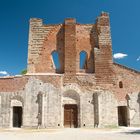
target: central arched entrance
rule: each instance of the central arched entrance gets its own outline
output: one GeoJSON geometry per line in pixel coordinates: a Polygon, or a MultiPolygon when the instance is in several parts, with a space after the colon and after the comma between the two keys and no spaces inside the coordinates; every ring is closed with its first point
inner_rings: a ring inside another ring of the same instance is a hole
{"type": "Polygon", "coordinates": [[[67,128],[76,128],[80,126],[80,97],[78,93],[76,91],[72,90],[67,90],[69,91],[65,91],[63,94],[63,126],[67,128]]]}
{"type": "Polygon", "coordinates": [[[66,127],[73,128],[77,128],[78,126],[78,108],[76,104],[65,104],[64,107],[64,126],[66,127]]]}

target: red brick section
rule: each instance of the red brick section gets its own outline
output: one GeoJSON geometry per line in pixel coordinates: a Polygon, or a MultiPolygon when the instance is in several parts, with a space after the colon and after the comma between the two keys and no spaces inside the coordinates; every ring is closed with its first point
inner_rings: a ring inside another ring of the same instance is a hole
{"type": "MultiPolygon", "coordinates": [[[[32,76],[24,76],[20,77],[14,77],[4,78],[0,78],[0,92],[17,92],[21,90],[24,90],[26,85],[27,84],[29,79],[32,76]]],[[[40,80],[44,83],[49,83],[53,85],[53,86],[58,88],[59,87],[60,89],[62,82],[62,77],[58,75],[34,75],[33,77],[37,78],[36,79],[40,80]]]]}
{"type": "Polygon", "coordinates": [[[80,53],[81,51],[85,51],[87,54],[87,67],[83,72],[90,73],[94,73],[94,51],[95,43],[95,39],[94,37],[96,36],[95,29],[95,25],[93,24],[77,24],[76,27],[76,54],[77,52],[76,57],[76,67],[77,67],[76,69],[77,73],[82,72],[82,69],[81,71],[80,68],[80,53]]]}
{"type": "Polygon", "coordinates": [[[114,67],[115,74],[116,78],[116,86],[115,84],[113,89],[110,89],[114,91],[112,92],[116,94],[114,95],[118,98],[117,99],[121,101],[122,100],[126,100],[126,98],[125,98],[127,94],[131,94],[135,92],[138,93],[140,92],[140,72],[134,70],[118,64],[114,63],[113,67],[114,67]],[[119,83],[121,80],[123,84],[123,88],[119,88],[119,83]]]}
{"type": "Polygon", "coordinates": [[[24,90],[25,86],[28,81],[28,77],[20,77],[14,78],[16,77],[13,77],[9,78],[0,78],[0,92],[14,92],[22,90],[24,90]]]}
{"type": "Polygon", "coordinates": [[[65,64],[64,68],[65,74],[71,75],[72,74],[76,74],[76,23],[75,19],[66,19],[65,22],[65,34],[64,32],[65,36],[65,64]]]}
{"type": "Polygon", "coordinates": [[[54,73],[58,72],[58,73],[63,73],[64,69],[64,44],[63,29],[62,25],[56,25],[54,29],[53,27],[53,31],[52,29],[49,34],[46,36],[42,46],[41,53],[40,52],[39,56],[38,60],[39,60],[38,64],[35,65],[36,72],[45,73],[54,73]],[[60,69],[59,71],[60,72],[56,71],[56,67],[55,69],[53,60],[52,56],[52,53],[53,51],[57,51],[59,55],[59,59],[61,68],[60,69]]]}
{"type": "Polygon", "coordinates": [[[112,48],[110,32],[109,15],[106,13],[102,13],[100,17],[99,16],[96,23],[96,27],[98,39],[98,49],[95,50],[95,71],[97,84],[113,84],[114,78],[113,74],[114,76],[112,61],[112,48]]]}
{"type": "Polygon", "coordinates": [[[56,75],[41,75],[37,76],[33,76],[37,78],[35,79],[38,79],[42,81],[43,83],[47,83],[51,84],[55,87],[60,88],[62,84],[62,76],[56,75]]]}
{"type": "Polygon", "coordinates": [[[61,67],[60,72],[63,73],[64,66],[63,62],[64,57],[63,54],[63,43],[64,45],[63,37],[64,39],[63,34],[64,34],[62,29],[61,28],[62,24],[54,25],[45,25],[43,24],[41,19],[34,18],[30,20],[29,40],[28,55],[28,73],[45,72],[51,73],[54,72],[55,74],[56,70],[53,64],[51,53],[54,51],[58,51],[61,64],[61,67]],[[61,49],[60,47],[61,45],[61,49]]]}
{"type": "Polygon", "coordinates": [[[64,78],[64,82],[70,82],[70,84],[72,80],[73,81],[75,77],[74,76],[76,73],[76,20],[71,18],[67,19],[66,18],[64,25],[64,45],[65,49],[64,53],[65,51],[64,67],[65,76],[64,78]]]}

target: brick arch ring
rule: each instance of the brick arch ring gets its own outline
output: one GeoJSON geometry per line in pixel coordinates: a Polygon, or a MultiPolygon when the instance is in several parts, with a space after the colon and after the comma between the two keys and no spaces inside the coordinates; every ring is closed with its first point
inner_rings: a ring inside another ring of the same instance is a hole
{"type": "Polygon", "coordinates": [[[71,90],[74,91],[78,94],[80,95],[81,93],[80,87],[76,84],[71,84],[69,85],[65,85],[67,86],[63,87],[63,96],[67,91],[71,90]]]}

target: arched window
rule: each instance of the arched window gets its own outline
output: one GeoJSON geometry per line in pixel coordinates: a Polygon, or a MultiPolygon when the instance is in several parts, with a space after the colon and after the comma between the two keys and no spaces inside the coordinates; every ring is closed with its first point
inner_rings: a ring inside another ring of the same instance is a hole
{"type": "Polygon", "coordinates": [[[86,69],[87,67],[87,53],[85,51],[81,51],[80,54],[80,69],[86,69]]]}
{"type": "Polygon", "coordinates": [[[123,82],[121,80],[119,83],[119,88],[123,88],[123,82]]]}
{"type": "Polygon", "coordinates": [[[57,51],[53,51],[51,55],[52,55],[53,66],[56,70],[60,69],[60,66],[59,55],[57,51]]]}

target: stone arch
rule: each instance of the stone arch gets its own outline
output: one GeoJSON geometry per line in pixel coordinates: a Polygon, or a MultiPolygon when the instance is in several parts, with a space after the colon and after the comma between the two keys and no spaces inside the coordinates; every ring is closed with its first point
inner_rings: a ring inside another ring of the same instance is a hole
{"type": "Polygon", "coordinates": [[[81,92],[81,91],[79,86],[76,84],[67,84],[69,85],[65,85],[63,88],[63,93],[64,93],[69,90],[72,90],[79,94],[79,97],[81,92]]]}
{"type": "Polygon", "coordinates": [[[78,93],[74,90],[68,90],[64,92],[63,95],[63,104],[80,104],[80,97],[78,93]],[[64,101],[65,100],[67,101],[64,101]]]}
{"type": "MultiPolygon", "coordinates": [[[[80,108],[80,97],[79,93],[78,93],[74,90],[71,89],[67,90],[63,92],[62,103],[62,123],[65,127],[66,113],[67,110],[65,109],[69,108],[69,110],[74,110],[71,112],[75,112],[74,115],[76,122],[75,120],[75,124],[73,124],[74,126],[72,127],[79,127],[80,125],[80,121],[81,123],[80,118],[80,111],[81,113],[80,108]]],[[[70,115],[72,114],[67,114],[70,115]]],[[[72,117],[67,117],[70,118],[72,117]]]]}
{"type": "MultiPolygon", "coordinates": [[[[20,104],[22,105],[20,106],[24,106],[24,102],[22,97],[18,95],[11,97],[10,103],[11,101],[11,103],[15,101],[16,102],[20,104]]],[[[14,103],[13,104],[14,106],[14,103]]]]}

